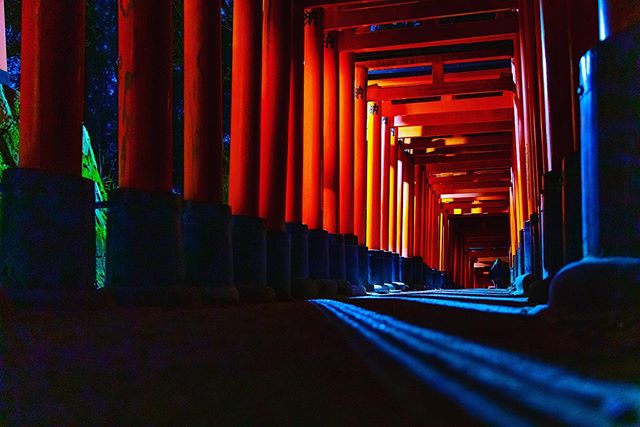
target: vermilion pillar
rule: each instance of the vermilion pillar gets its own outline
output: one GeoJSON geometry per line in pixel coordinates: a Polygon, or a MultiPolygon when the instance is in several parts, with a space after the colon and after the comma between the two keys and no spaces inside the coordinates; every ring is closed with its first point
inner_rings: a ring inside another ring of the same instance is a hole
{"type": "Polygon", "coordinates": [[[303,32],[304,21],[302,8],[294,4],[292,8],[292,25],[291,50],[289,106],[288,133],[287,178],[287,201],[286,222],[302,224],[302,208],[303,202],[302,195],[303,179],[303,110],[304,72],[304,39],[300,36],[303,32]]]}
{"type": "Polygon", "coordinates": [[[382,120],[381,142],[382,146],[382,159],[381,182],[381,249],[388,251],[390,250],[389,243],[389,232],[390,228],[389,225],[390,212],[389,205],[390,201],[391,163],[390,155],[391,153],[390,138],[391,134],[390,129],[390,125],[388,117],[383,117],[382,120]]]}
{"type": "Polygon", "coordinates": [[[396,223],[395,229],[396,233],[395,252],[401,255],[403,254],[403,240],[404,202],[404,176],[406,173],[404,166],[404,153],[398,144],[396,149],[397,157],[397,168],[396,191],[396,198],[395,203],[396,215],[395,213],[396,223]]]}
{"type": "Polygon", "coordinates": [[[338,57],[336,32],[330,32],[325,35],[324,50],[324,137],[323,178],[323,200],[324,229],[333,234],[339,233],[339,212],[340,208],[339,191],[339,135],[338,120],[339,110],[338,57]]]}
{"type": "Polygon", "coordinates": [[[380,104],[375,102],[368,103],[368,123],[367,130],[368,134],[367,139],[368,144],[367,155],[367,198],[366,221],[366,244],[371,249],[381,249],[380,244],[381,199],[381,117],[380,104]]]}
{"type": "Polygon", "coordinates": [[[276,290],[276,294],[281,298],[289,298],[291,287],[291,254],[290,239],[285,230],[287,160],[287,153],[289,109],[291,28],[291,3],[287,0],[265,0],[263,16],[261,126],[260,161],[260,216],[265,219],[267,234],[267,284],[276,290]]]}
{"type": "Polygon", "coordinates": [[[391,127],[389,137],[389,186],[388,217],[389,227],[388,225],[389,245],[388,250],[396,253],[398,252],[396,244],[397,239],[397,235],[396,231],[397,227],[397,193],[398,169],[396,136],[397,129],[391,127]]]}
{"type": "Polygon", "coordinates": [[[419,165],[414,165],[414,172],[415,181],[414,188],[414,220],[413,218],[414,226],[413,251],[414,256],[421,256],[422,230],[423,211],[422,210],[422,196],[423,186],[422,182],[423,178],[423,168],[419,165]]]}
{"type": "Polygon", "coordinates": [[[415,202],[414,198],[415,192],[415,184],[414,167],[412,159],[407,155],[405,164],[407,167],[408,199],[408,220],[407,227],[408,237],[406,242],[408,250],[408,257],[414,257],[415,223],[415,212],[414,208],[415,202]]]}
{"type": "Polygon", "coordinates": [[[220,0],[186,0],[184,4],[184,73],[185,77],[184,86],[185,131],[184,136],[184,200],[222,204],[222,73],[220,0]]]}
{"type": "Polygon", "coordinates": [[[323,46],[322,10],[305,10],[304,46],[304,110],[303,193],[303,219],[310,229],[319,230],[323,228],[322,202],[321,198],[322,192],[321,182],[322,178],[323,136],[323,46]]]}
{"type": "Polygon", "coordinates": [[[0,0],[0,70],[7,71],[7,62],[6,39],[6,34],[4,4],[4,0],[0,0]]]}
{"type": "Polygon", "coordinates": [[[402,216],[401,220],[402,240],[402,256],[406,258],[412,256],[412,246],[411,237],[413,217],[413,196],[412,192],[413,182],[413,167],[411,166],[409,158],[407,154],[403,153],[402,160],[403,165],[402,182],[402,216]]]}
{"type": "Polygon", "coordinates": [[[215,287],[222,300],[236,300],[238,296],[237,289],[233,286],[233,257],[231,239],[230,209],[222,200],[222,55],[220,0],[184,0],[184,99],[185,111],[184,134],[184,198],[182,226],[185,267],[185,282],[192,286],[215,287]],[[220,292],[220,288],[225,288],[227,292],[220,292]]]}
{"type": "Polygon", "coordinates": [[[83,2],[53,6],[44,0],[24,0],[23,4],[21,52],[22,51],[21,92],[20,142],[19,147],[20,167],[64,174],[80,176],[82,163],[82,122],[84,99],[84,40],[85,8],[83,2]],[[60,51],[64,51],[64,60],[60,56],[60,51]]]}
{"type": "Polygon", "coordinates": [[[167,0],[155,2],[138,2],[130,0],[120,3],[118,25],[119,56],[118,75],[120,87],[119,94],[119,182],[120,188],[165,192],[170,192],[173,185],[172,134],[172,61],[171,2],[167,0]]]}
{"type": "Polygon", "coordinates": [[[262,3],[254,0],[235,0],[233,14],[233,35],[232,48],[233,52],[232,71],[231,136],[229,186],[229,201],[233,214],[259,218],[260,134],[261,79],[256,76],[261,76],[262,56],[261,44],[262,24],[262,3]]]}
{"type": "MultiPolygon", "coordinates": [[[[85,2],[55,2],[40,0],[22,0],[21,79],[20,156],[19,167],[4,171],[0,226],[2,233],[0,244],[0,282],[11,298],[13,291],[29,293],[32,288],[52,290],[63,288],[92,291],[95,280],[95,206],[94,183],[81,177],[82,163],[82,117],[83,113],[85,2]]],[[[0,41],[0,68],[6,71],[6,61],[4,37],[4,19],[2,15],[0,23],[2,34],[0,41]]],[[[41,294],[37,298],[40,305],[47,297],[41,294]]]]}
{"type": "Polygon", "coordinates": [[[287,147],[288,136],[290,55],[291,9],[290,2],[283,0],[265,0],[264,5],[263,34],[262,53],[263,57],[262,76],[260,167],[260,216],[265,218],[267,230],[284,232],[286,201],[287,147]]]}
{"type": "Polygon", "coordinates": [[[353,53],[347,52],[339,52],[339,155],[340,169],[339,192],[341,201],[339,219],[340,233],[354,235],[354,211],[352,202],[354,198],[354,96],[358,96],[358,92],[354,93],[354,80],[355,66],[353,53]]]}
{"type": "Polygon", "coordinates": [[[365,225],[366,221],[367,167],[367,149],[366,132],[367,110],[367,70],[365,67],[358,65],[355,70],[355,95],[354,118],[354,227],[354,231],[358,238],[359,245],[365,245],[366,229],[365,225]]]}

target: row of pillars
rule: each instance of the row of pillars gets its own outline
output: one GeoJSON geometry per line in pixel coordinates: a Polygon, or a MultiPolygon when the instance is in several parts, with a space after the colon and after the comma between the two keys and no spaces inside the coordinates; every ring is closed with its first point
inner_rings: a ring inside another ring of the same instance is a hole
{"type": "MultiPolygon", "coordinates": [[[[323,32],[321,10],[305,10],[284,0],[235,0],[234,9],[229,207],[223,204],[222,153],[221,25],[219,0],[186,0],[184,7],[185,112],[184,153],[184,196],[173,193],[171,62],[172,58],[171,1],[143,2],[125,0],[118,7],[119,188],[109,201],[107,232],[107,287],[132,290],[186,285],[209,288],[217,298],[236,299],[239,291],[250,298],[267,299],[317,295],[319,290],[357,294],[374,284],[424,276],[425,260],[437,267],[441,250],[439,201],[423,182],[422,169],[414,166],[392,137],[395,133],[372,104],[367,114],[367,69],[356,64],[353,53],[338,52],[334,34],[323,32]],[[381,273],[372,280],[369,273],[370,248],[385,254],[383,265],[373,269],[381,273]]],[[[81,177],[85,4],[61,5],[41,0],[23,0],[20,147],[19,168],[5,172],[2,205],[3,238],[0,244],[3,286],[12,289],[84,289],[93,286],[95,274],[95,216],[94,183],[81,177]]],[[[423,281],[411,279],[420,288],[423,281]]]]}
{"type": "Polygon", "coordinates": [[[520,0],[521,31],[514,63],[518,77],[518,96],[514,104],[518,126],[516,130],[514,184],[511,200],[512,218],[511,227],[514,280],[519,291],[537,294],[550,286],[550,305],[563,309],[595,311],[632,304],[639,297],[640,257],[638,183],[638,141],[640,117],[636,108],[639,81],[637,48],[640,44],[640,3],[626,0],[603,0],[586,2],[578,8],[570,1],[520,0]]]}

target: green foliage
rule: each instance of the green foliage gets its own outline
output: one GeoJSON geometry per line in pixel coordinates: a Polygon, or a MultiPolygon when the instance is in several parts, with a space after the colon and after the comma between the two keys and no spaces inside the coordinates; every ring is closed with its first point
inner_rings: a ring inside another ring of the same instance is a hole
{"type": "MultiPolygon", "coordinates": [[[[6,169],[18,167],[19,127],[19,97],[17,92],[0,85],[0,178],[6,169]]],[[[82,176],[93,181],[95,186],[95,201],[107,201],[107,193],[101,179],[96,160],[91,144],[91,140],[87,130],[83,126],[83,137],[82,176]]],[[[106,240],[106,210],[97,210],[96,215],[96,235],[97,273],[96,282],[98,287],[102,287],[104,283],[106,240]]]]}

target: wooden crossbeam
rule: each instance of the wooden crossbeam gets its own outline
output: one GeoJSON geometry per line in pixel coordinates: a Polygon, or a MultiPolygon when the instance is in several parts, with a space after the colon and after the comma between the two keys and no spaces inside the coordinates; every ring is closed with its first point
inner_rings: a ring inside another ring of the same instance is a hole
{"type": "Polygon", "coordinates": [[[436,151],[426,152],[423,150],[414,150],[411,154],[415,157],[426,157],[435,158],[453,154],[480,154],[500,152],[509,152],[513,149],[508,145],[495,145],[477,146],[475,147],[471,146],[459,145],[457,146],[446,147],[434,149],[436,151]]]}
{"type": "Polygon", "coordinates": [[[403,126],[418,126],[441,125],[446,125],[474,123],[483,123],[505,121],[513,120],[514,116],[513,108],[504,108],[502,109],[478,110],[455,112],[434,113],[420,114],[413,114],[394,117],[394,126],[398,127],[403,126]]]}
{"type": "MultiPolygon", "coordinates": [[[[473,215],[494,214],[504,213],[508,213],[508,208],[486,208],[488,209],[483,209],[483,212],[476,214],[472,214],[473,215]]],[[[467,211],[463,211],[463,212],[459,214],[455,214],[453,210],[452,211],[448,211],[448,214],[452,216],[456,216],[469,215],[470,213],[467,211]]]]}
{"type": "Polygon", "coordinates": [[[485,123],[470,123],[450,125],[417,126],[405,127],[399,127],[398,130],[399,137],[403,138],[412,137],[428,137],[445,136],[462,135],[481,134],[501,132],[509,132],[513,131],[514,125],[513,120],[485,123]]]}
{"type": "MultiPolygon", "coordinates": [[[[494,159],[492,160],[475,160],[461,161],[450,163],[436,163],[427,165],[427,172],[431,174],[438,173],[460,171],[482,170],[495,169],[509,169],[512,165],[511,159],[494,159]]],[[[417,164],[424,164],[420,158],[416,158],[414,162],[417,164]]]]}
{"type": "Polygon", "coordinates": [[[445,184],[438,184],[432,185],[432,188],[436,193],[443,194],[462,192],[465,193],[469,192],[482,191],[486,192],[493,189],[498,189],[503,191],[511,187],[511,183],[507,181],[488,181],[484,182],[467,183],[445,184]]]}
{"type": "Polygon", "coordinates": [[[389,101],[405,99],[412,99],[425,98],[439,96],[482,93],[508,91],[515,92],[515,86],[511,74],[502,74],[499,79],[476,80],[444,83],[383,87],[376,85],[370,85],[367,89],[367,99],[373,101],[389,101]]]}
{"type": "Polygon", "coordinates": [[[451,63],[459,63],[481,61],[486,61],[504,59],[510,59],[513,55],[513,46],[500,49],[492,49],[472,51],[453,52],[441,54],[420,55],[357,61],[357,63],[371,70],[387,69],[411,67],[426,66],[438,62],[446,64],[451,63]]]}
{"type": "Polygon", "coordinates": [[[461,154],[448,157],[416,157],[414,160],[416,164],[425,164],[429,165],[436,164],[446,164],[473,161],[478,162],[485,161],[502,160],[511,161],[512,158],[510,150],[509,152],[486,153],[480,154],[461,154]]]}
{"type": "Polygon", "coordinates": [[[512,10],[517,7],[517,2],[513,0],[482,0],[428,1],[416,1],[412,2],[390,1],[380,4],[368,5],[366,4],[348,9],[335,7],[326,9],[324,25],[326,30],[341,30],[365,26],[386,24],[398,22],[414,21],[464,15],[512,10]]]}
{"type": "Polygon", "coordinates": [[[443,177],[433,176],[429,178],[429,182],[431,185],[444,184],[464,184],[477,182],[498,181],[506,181],[510,183],[511,176],[508,171],[496,171],[498,172],[486,173],[471,173],[462,175],[448,176],[443,177]]]}
{"type": "Polygon", "coordinates": [[[513,142],[513,135],[509,132],[493,134],[479,134],[462,137],[448,138],[428,138],[421,137],[405,138],[403,141],[403,148],[408,149],[421,149],[447,147],[474,147],[500,145],[512,146],[513,142]]]}
{"type": "Polygon", "coordinates": [[[459,208],[464,209],[468,209],[472,207],[491,208],[501,208],[508,207],[508,203],[505,201],[493,201],[489,202],[483,202],[479,204],[473,204],[473,202],[457,203],[458,202],[444,204],[443,206],[448,209],[454,209],[459,208]]]}
{"type": "Polygon", "coordinates": [[[383,103],[383,115],[390,117],[399,115],[416,114],[423,114],[441,112],[455,112],[484,109],[513,108],[513,92],[495,92],[502,95],[487,97],[482,97],[467,99],[459,99],[453,100],[448,96],[440,97],[440,100],[411,102],[413,100],[407,100],[393,103],[388,101],[383,103]]]}
{"type": "Polygon", "coordinates": [[[446,24],[441,24],[436,21],[428,21],[417,27],[410,28],[359,33],[348,31],[340,32],[338,38],[338,46],[341,51],[362,52],[403,49],[456,44],[485,42],[514,39],[518,33],[518,19],[516,13],[508,13],[494,20],[446,24]]]}

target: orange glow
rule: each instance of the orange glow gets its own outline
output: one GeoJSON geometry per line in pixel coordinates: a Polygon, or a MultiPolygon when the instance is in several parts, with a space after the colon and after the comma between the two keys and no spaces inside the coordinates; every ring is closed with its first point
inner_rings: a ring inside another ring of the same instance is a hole
{"type": "Polygon", "coordinates": [[[232,90],[231,115],[231,136],[229,186],[229,201],[234,215],[259,216],[259,180],[260,154],[259,137],[261,81],[255,77],[261,75],[261,52],[262,4],[253,0],[235,0],[234,5],[233,36],[232,90]]]}
{"type": "Polygon", "coordinates": [[[359,245],[365,245],[366,230],[365,226],[366,218],[367,156],[366,126],[367,112],[366,95],[367,89],[367,69],[361,66],[355,66],[355,90],[354,123],[354,202],[354,232],[358,239],[359,245]]]}
{"type": "Polygon", "coordinates": [[[323,218],[321,200],[322,190],[321,186],[322,174],[323,139],[323,45],[322,10],[317,9],[317,20],[304,26],[304,81],[303,158],[303,221],[311,230],[322,229],[322,222],[323,218]]]}
{"type": "Polygon", "coordinates": [[[380,249],[381,193],[381,126],[380,105],[369,101],[368,106],[368,112],[367,139],[368,143],[367,158],[367,198],[366,221],[366,243],[370,249],[380,249]]]}
{"type": "MultiPolygon", "coordinates": [[[[324,229],[331,233],[339,233],[339,198],[339,146],[338,113],[339,109],[338,98],[338,51],[334,43],[325,43],[324,52],[324,127],[323,182],[323,223],[324,229]]],[[[337,37],[337,34],[329,33],[325,37],[329,39],[337,37]]]]}
{"type": "Polygon", "coordinates": [[[479,214],[483,212],[482,208],[480,207],[474,207],[476,208],[471,208],[471,213],[474,214],[479,214]]]}
{"type": "Polygon", "coordinates": [[[354,211],[353,207],[354,193],[354,89],[355,69],[354,54],[346,52],[339,52],[339,146],[340,150],[339,157],[339,167],[340,171],[339,188],[340,201],[339,206],[339,231],[343,234],[354,234],[354,211]]]}
{"type": "Polygon", "coordinates": [[[461,215],[462,213],[462,209],[460,208],[455,208],[453,214],[456,215],[461,215]]]}

